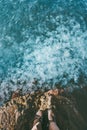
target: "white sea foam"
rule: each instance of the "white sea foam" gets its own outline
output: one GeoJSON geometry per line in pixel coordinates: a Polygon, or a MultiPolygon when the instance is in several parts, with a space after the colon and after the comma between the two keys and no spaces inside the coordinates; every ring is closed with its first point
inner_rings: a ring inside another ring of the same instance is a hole
{"type": "MultiPolygon", "coordinates": [[[[25,0],[20,0],[19,4],[11,0],[12,7],[13,11],[9,11],[7,4],[9,5],[9,1],[5,3],[5,7],[3,9],[2,19],[5,18],[7,19],[4,22],[0,21],[0,30],[1,34],[0,39],[0,78],[1,82],[0,91],[0,95],[4,95],[2,97],[8,99],[8,96],[6,97],[12,90],[16,90],[18,88],[23,88],[24,92],[28,90],[36,89],[33,83],[33,80],[36,79],[38,80],[38,87],[42,87],[44,83],[46,87],[55,87],[55,84],[61,84],[62,86],[66,86],[70,83],[78,86],[84,83],[86,83],[87,73],[87,36],[86,25],[83,16],[72,10],[72,7],[75,8],[71,2],[71,8],[72,12],[71,11],[69,15],[69,9],[67,14],[62,11],[66,8],[67,2],[61,6],[60,1],[57,0],[58,4],[55,3],[47,5],[46,1],[32,1],[27,4],[25,0]]],[[[78,8],[79,10],[79,5],[78,8]]]]}

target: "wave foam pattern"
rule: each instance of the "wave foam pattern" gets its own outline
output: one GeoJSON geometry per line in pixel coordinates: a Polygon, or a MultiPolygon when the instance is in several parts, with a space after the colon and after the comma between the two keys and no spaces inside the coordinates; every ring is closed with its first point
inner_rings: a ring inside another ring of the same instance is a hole
{"type": "Polygon", "coordinates": [[[45,83],[53,87],[57,84],[61,84],[62,86],[66,86],[70,83],[79,85],[83,84],[87,84],[86,80],[87,78],[87,21],[87,4],[86,0],[81,0],[83,1],[77,0],[78,1],[70,0],[31,0],[33,1],[21,0],[17,1],[11,0],[6,1],[1,0],[0,3],[0,60],[0,83],[1,81],[0,93],[3,97],[13,90],[23,87],[24,91],[27,91],[27,89],[31,89],[33,79],[36,78],[39,82],[38,86],[41,87],[45,83]]]}

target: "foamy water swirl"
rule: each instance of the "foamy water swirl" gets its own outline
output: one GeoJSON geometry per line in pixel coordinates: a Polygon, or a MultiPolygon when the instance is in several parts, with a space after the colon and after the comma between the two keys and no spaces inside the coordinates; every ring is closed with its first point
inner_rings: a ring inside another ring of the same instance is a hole
{"type": "MultiPolygon", "coordinates": [[[[1,81],[0,90],[0,94],[4,99],[7,94],[9,95],[12,90],[16,90],[18,88],[23,88],[24,91],[35,89],[37,89],[32,83],[35,78],[38,80],[38,87],[42,87],[44,83],[46,87],[55,87],[56,84],[59,84],[64,87],[68,85],[77,85],[78,87],[82,85],[87,84],[86,80],[87,78],[87,34],[86,27],[87,23],[86,18],[87,5],[86,1],[62,1],[64,2],[59,1],[42,1],[36,0],[30,1],[24,0],[16,2],[8,0],[10,1],[0,1],[1,10],[0,21],[0,83],[1,81]],[[77,10],[76,3],[78,7],[77,10]]],[[[7,96],[6,99],[9,97],[7,96]]]]}

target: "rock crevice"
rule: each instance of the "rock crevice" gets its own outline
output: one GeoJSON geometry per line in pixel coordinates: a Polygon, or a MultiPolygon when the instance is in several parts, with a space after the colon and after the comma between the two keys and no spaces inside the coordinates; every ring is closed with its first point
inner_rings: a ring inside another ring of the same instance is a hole
{"type": "MultiPolygon", "coordinates": [[[[34,93],[29,94],[31,93],[21,96],[23,95],[16,97],[12,98],[9,102],[5,103],[0,109],[0,130],[31,130],[33,122],[34,117],[37,110],[38,110],[41,103],[41,96],[44,95],[46,96],[46,92],[38,91],[34,93]]],[[[87,130],[87,110],[87,88],[83,88],[83,89],[73,91],[70,95],[69,93],[58,96],[54,96],[52,101],[54,106],[55,106],[54,111],[54,112],[56,116],[56,120],[58,127],[59,125],[60,130],[87,130]]],[[[44,113],[43,117],[43,121],[42,126],[43,126],[43,130],[47,130],[48,129],[48,125],[47,110],[45,110],[44,113]]]]}

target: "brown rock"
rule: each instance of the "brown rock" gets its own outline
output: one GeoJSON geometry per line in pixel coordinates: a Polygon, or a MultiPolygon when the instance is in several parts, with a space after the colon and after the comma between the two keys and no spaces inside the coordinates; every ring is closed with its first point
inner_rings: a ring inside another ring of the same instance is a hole
{"type": "MultiPolygon", "coordinates": [[[[47,96],[47,93],[44,93],[40,91],[39,91],[32,94],[27,94],[23,96],[13,96],[11,100],[4,105],[4,106],[0,108],[0,130],[31,130],[33,122],[33,121],[35,114],[39,107],[41,103],[41,98],[43,95],[47,96]]],[[[80,90],[75,90],[74,92],[70,94],[66,94],[62,96],[57,96],[57,95],[53,97],[52,103],[55,107],[54,112],[56,116],[57,125],[60,127],[60,130],[87,130],[87,93],[87,88],[84,88],[80,90]]],[[[43,130],[47,130],[48,119],[47,118],[47,110],[45,110],[47,108],[44,108],[45,112],[44,111],[43,120],[43,130]]],[[[46,107],[46,106],[47,105],[43,106],[46,107]]]]}

